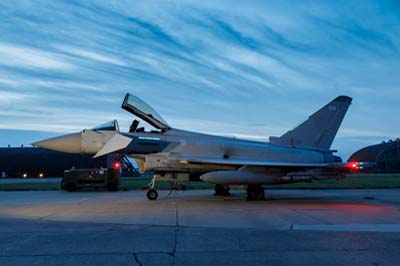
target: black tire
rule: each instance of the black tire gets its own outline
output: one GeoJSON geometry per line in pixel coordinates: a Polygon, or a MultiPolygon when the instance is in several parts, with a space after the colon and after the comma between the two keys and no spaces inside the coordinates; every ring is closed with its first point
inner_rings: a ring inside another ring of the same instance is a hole
{"type": "Polygon", "coordinates": [[[265,194],[264,189],[262,185],[248,185],[247,190],[247,198],[250,200],[261,200],[265,199],[265,194]]]}
{"type": "Polygon", "coordinates": [[[230,192],[230,187],[226,185],[218,184],[216,184],[215,187],[215,195],[218,196],[226,196],[230,195],[229,190],[230,192]]]}
{"type": "Polygon", "coordinates": [[[65,189],[69,192],[73,192],[77,191],[77,188],[75,184],[71,183],[67,183],[66,185],[65,183],[65,189]]]}
{"type": "Polygon", "coordinates": [[[148,190],[147,194],[147,198],[150,200],[156,200],[158,197],[158,193],[156,189],[151,189],[149,190],[148,190]]]}

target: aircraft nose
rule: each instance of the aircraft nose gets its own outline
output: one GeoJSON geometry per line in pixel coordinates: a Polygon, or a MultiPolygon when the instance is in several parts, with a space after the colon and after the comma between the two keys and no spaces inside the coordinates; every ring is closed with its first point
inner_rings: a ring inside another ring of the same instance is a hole
{"type": "Polygon", "coordinates": [[[72,133],[74,134],[70,134],[52,138],[32,143],[33,146],[35,146],[47,149],[52,150],[69,153],[81,153],[82,150],[81,145],[82,140],[81,135],[81,133],[72,133]]]}

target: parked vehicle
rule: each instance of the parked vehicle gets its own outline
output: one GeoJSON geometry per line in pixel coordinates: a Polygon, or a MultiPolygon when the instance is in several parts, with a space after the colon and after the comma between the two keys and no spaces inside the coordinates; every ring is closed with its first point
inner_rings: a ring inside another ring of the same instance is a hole
{"type": "Polygon", "coordinates": [[[73,169],[64,171],[64,176],[61,183],[61,189],[71,192],[84,188],[106,188],[110,191],[116,191],[119,189],[120,181],[120,170],[112,168],[86,169],[73,169]]]}

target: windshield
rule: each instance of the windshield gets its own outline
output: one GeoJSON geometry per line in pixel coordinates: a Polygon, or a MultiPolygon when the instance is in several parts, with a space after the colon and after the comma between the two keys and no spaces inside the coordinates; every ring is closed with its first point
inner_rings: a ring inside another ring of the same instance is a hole
{"type": "Polygon", "coordinates": [[[112,120],[112,121],[105,123],[95,127],[91,130],[98,131],[119,131],[119,128],[117,120],[112,120]]]}
{"type": "Polygon", "coordinates": [[[128,111],[144,120],[155,127],[161,129],[168,129],[169,127],[168,123],[150,106],[146,103],[140,99],[130,94],[127,94],[122,105],[122,108],[128,111]]]}

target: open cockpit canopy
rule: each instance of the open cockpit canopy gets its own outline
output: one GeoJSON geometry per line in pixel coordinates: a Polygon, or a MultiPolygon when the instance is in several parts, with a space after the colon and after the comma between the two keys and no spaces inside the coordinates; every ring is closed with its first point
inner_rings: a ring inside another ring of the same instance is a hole
{"type": "Polygon", "coordinates": [[[128,93],[127,93],[122,104],[122,109],[126,110],[131,113],[140,118],[154,127],[163,131],[170,129],[170,127],[166,121],[150,106],[146,103],[140,99],[128,93]]]}

